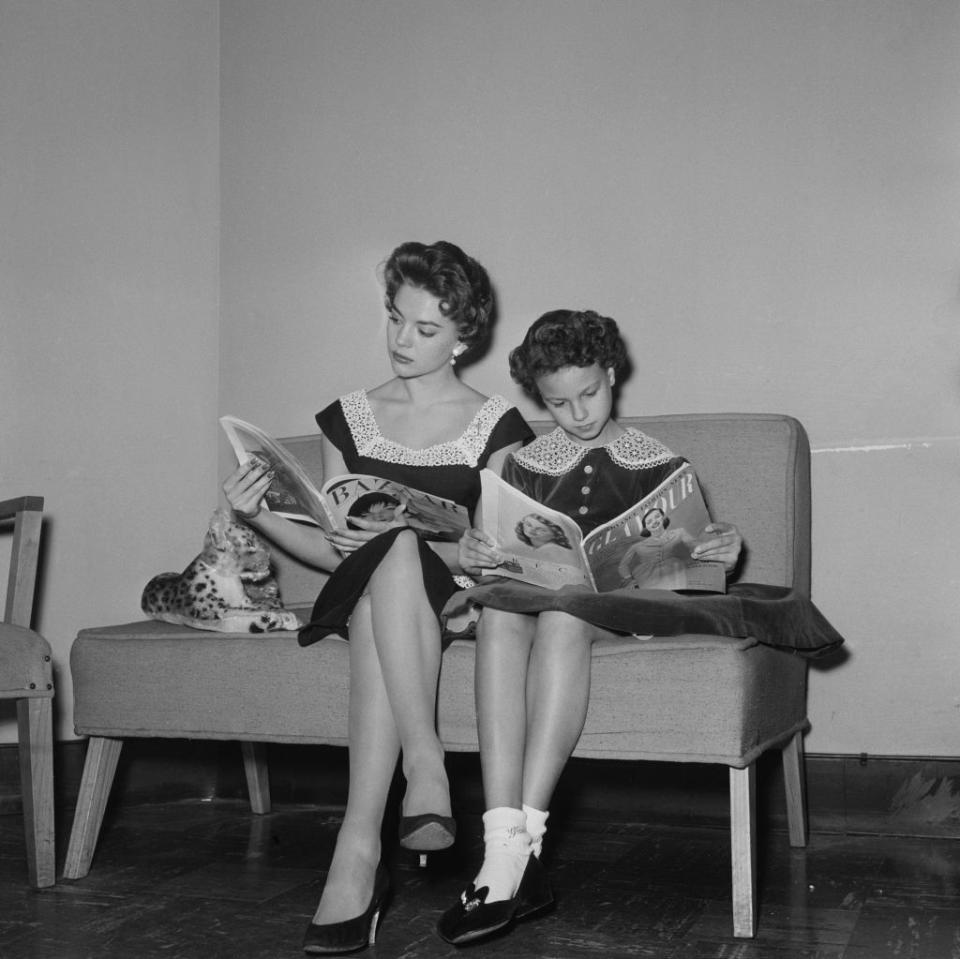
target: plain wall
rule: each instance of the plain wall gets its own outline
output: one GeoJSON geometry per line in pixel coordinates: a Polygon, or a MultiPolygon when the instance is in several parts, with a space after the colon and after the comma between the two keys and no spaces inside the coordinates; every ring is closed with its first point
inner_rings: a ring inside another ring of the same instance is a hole
{"type": "Polygon", "coordinates": [[[222,4],[222,408],[280,435],[314,430],[313,413],[341,393],[388,379],[376,265],[403,239],[453,239],[486,264],[500,291],[501,320],[489,355],[465,374],[482,391],[501,391],[535,415],[506,376],[506,354],[542,310],[590,306],[621,320],[637,369],[622,394],[627,413],[740,410],[789,412],[806,423],[814,449],[814,598],[848,638],[850,658],[840,667],[811,675],[809,750],[823,752],[956,756],[960,742],[960,562],[958,395],[960,203],[960,8],[951,0],[756,0],[486,0],[480,1],[231,0],[222,4]]]}
{"type": "Polygon", "coordinates": [[[502,392],[535,415],[506,377],[506,354],[540,311],[559,306],[590,306],[620,319],[637,369],[622,395],[624,413],[773,409],[799,416],[810,432],[814,453],[814,596],[848,639],[850,657],[840,668],[811,675],[811,751],[956,756],[960,724],[958,494],[960,167],[960,12],[953,0],[732,0],[723,4],[699,0],[474,0],[0,0],[0,290],[2,431],[0,494],[43,493],[49,517],[39,624],[55,646],[60,736],[71,736],[67,655],[77,628],[138,618],[141,586],[157,571],[182,568],[196,552],[229,459],[215,422],[218,412],[241,415],[280,435],[313,430],[313,413],[342,392],[388,378],[376,265],[402,239],[453,239],[484,262],[499,288],[501,319],[490,354],[465,375],[479,389],[502,392]]]}
{"type": "MultiPolygon", "coordinates": [[[[144,583],[157,571],[182,568],[198,550],[209,513],[217,504],[218,458],[218,4],[212,0],[0,0],[0,411],[0,498],[30,493],[46,497],[42,588],[36,623],[54,647],[59,737],[73,737],[68,658],[71,642],[82,626],[140,618],[139,599],[144,583]]],[[[0,710],[0,737],[16,741],[10,708],[0,710]]],[[[10,537],[2,536],[4,585],[10,537]]]]}

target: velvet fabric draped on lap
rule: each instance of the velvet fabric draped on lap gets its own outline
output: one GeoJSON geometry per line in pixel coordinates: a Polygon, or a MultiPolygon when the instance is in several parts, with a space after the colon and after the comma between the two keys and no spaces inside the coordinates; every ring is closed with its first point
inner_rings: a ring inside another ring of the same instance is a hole
{"type": "Polygon", "coordinates": [[[470,606],[489,607],[512,612],[534,614],[549,611],[561,611],[613,632],[664,637],[691,633],[753,638],[766,645],[814,657],[826,654],[843,644],[843,638],[807,597],[786,587],[747,583],[732,584],[726,594],[681,594],[667,590],[630,588],[597,593],[586,587],[571,586],[551,590],[500,577],[485,577],[475,587],[455,593],[446,604],[444,616],[459,616],[470,606]]]}

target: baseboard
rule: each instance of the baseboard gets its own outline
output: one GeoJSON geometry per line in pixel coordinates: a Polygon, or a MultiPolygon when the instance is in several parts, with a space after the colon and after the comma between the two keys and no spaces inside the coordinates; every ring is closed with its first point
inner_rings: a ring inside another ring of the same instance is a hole
{"type": "MultiPolygon", "coordinates": [[[[815,831],[960,838],[960,758],[872,757],[808,754],[806,764],[810,829],[815,831]]],[[[695,824],[725,824],[728,819],[728,779],[725,767],[669,763],[635,763],[574,759],[567,765],[552,806],[554,816],[695,824]]],[[[134,804],[196,798],[241,799],[247,797],[240,752],[237,743],[178,740],[128,740],[123,749],[110,802],[114,804],[134,804]]],[[[268,747],[273,802],[342,806],[347,796],[347,757],[345,749],[331,747],[274,745],[268,747]]],[[[464,812],[480,813],[483,806],[478,756],[452,753],[448,758],[455,807],[464,812]]],[[[785,829],[785,804],[778,757],[770,753],[760,760],[758,805],[761,824],[785,829]]],[[[58,807],[69,809],[76,803],[86,741],[67,741],[55,746],[55,778],[58,807]]],[[[17,745],[0,745],[0,814],[19,813],[17,745]]]]}

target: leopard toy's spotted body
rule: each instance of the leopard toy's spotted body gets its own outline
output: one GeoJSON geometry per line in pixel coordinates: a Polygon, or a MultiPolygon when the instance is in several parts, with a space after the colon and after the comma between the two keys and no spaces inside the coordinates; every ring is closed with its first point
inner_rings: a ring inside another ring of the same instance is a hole
{"type": "Polygon", "coordinates": [[[142,593],[141,608],[150,617],[172,623],[210,630],[229,632],[263,632],[298,629],[301,624],[295,614],[282,608],[276,581],[271,573],[269,553],[255,533],[247,527],[234,521],[229,512],[219,509],[213,517],[206,535],[202,552],[180,573],[162,573],[151,579],[142,593]]]}

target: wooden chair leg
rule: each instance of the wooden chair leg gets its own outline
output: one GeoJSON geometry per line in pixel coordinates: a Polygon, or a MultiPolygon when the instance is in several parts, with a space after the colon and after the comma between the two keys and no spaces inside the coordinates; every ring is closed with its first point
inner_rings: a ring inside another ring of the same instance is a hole
{"type": "Polygon", "coordinates": [[[88,744],[85,762],[67,854],[64,875],[68,879],[80,879],[88,874],[90,867],[122,746],[122,740],[97,737],[92,737],[88,744]]]}
{"type": "Polygon", "coordinates": [[[757,916],[756,845],[756,778],[755,763],[743,769],[730,768],[729,778],[731,835],[733,934],[739,938],[751,938],[755,936],[757,916]]]}
{"type": "Polygon", "coordinates": [[[782,750],[782,757],[790,847],[798,848],[807,846],[808,835],[803,740],[803,733],[798,731],[782,750]]]}
{"type": "Polygon", "coordinates": [[[52,698],[31,698],[17,700],[20,775],[29,882],[37,889],[55,884],[55,846],[53,768],[52,698]]]}
{"type": "Polygon", "coordinates": [[[267,759],[266,744],[261,742],[242,741],[241,745],[251,810],[256,814],[268,814],[271,809],[269,774],[267,759]]]}

